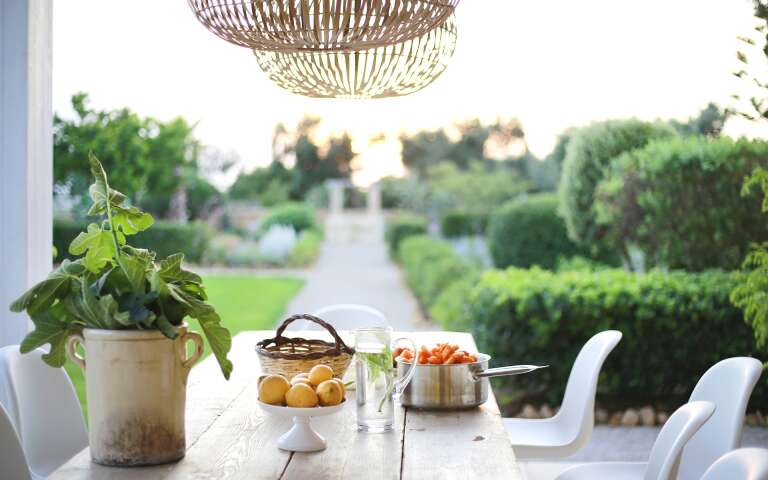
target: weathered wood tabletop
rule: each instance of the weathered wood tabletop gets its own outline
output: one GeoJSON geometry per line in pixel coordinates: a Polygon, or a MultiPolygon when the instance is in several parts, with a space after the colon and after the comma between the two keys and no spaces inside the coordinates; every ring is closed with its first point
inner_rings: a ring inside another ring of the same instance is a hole
{"type": "MultiPolygon", "coordinates": [[[[325,451],[313,453],[292,453],[279,450],[276,444],[278,437],[289,429],[292,423],[290,418],[266,415],[257,405],[257,379],[260,374],[260,366],[254,350],[257,341],[274,335],[273,331],[242,332],[235,337],[230,357],[236,366],[229,382],[224,380],[214,359],[210,357],[193,369],[188,382],[186,422],[187,452],[183,460],[169,465],[135,468],[109,468],[92,463],[87,448],[51,475],[51,480],[110,479],[120,480],[189,479],[420,479],[494,479],[517,480],[521,477],[493,395],[479,408],[467,411],[441,412],[396,408],[396,428],[394,432],[382,434],[357,433],[355,401],[348,401],[341,413],[312,419],[313,428],[326,438],[328,446],[325,451]]],[[[406,332],[397,336],[409,336],[421,344],[449,341],[471,351],[477,350],[471,334],[451,332],[406,332]]],[[[311,337],[319,332],[291,332],[297,336],[311,337]]],[[[348,397],[355,398],[352,390],[348,397]]]]}

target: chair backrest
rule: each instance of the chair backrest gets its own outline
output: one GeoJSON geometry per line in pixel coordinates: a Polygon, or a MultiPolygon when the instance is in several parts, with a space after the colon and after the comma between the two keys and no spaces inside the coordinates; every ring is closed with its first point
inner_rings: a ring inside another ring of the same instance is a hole
{"type": "Polygon", "coordinates": [[[21,443],[11,419],[0,403],[0,465],[2,469],[2,478],[9,480],[31,480],[31,476],[21,443]]]}
{"type": "Polygon", "coordinates": [[[594,335],[581,349],[572,367],[566,387],[564,398],[560,410],[553,420],[558,422],[561,428],[568,432],[566,437],[573,440],[571,446],[574,452],[589,442],[594,426],[594,405],[599,373],[606,358],[622,338],[622,332],[609,330],[594,335]]]}
{"type": "Polygon", "coordinates": [[[695,386],[689,401],[703,400],[713,402],[716,406],[716,412],[712,417],[688,443],[683,452],[678,476],[679,480],[699,480],[708,467],[724,454],[739,447],[741,439],[745,413],[749,399],[762,370],[762,364],[757,359],[746,357],[736,357],[721,361],[708,369],[695,386]]]}
{"type": "Polygon", "coordinates": [[[701,480],[768,480],[768,450],[759,448],[746,448],[732,451],[724,455],[709,467],[701,478],[701,480]]]}
{"type": "Polygon", "coordinates": [[[53,368],[45,364],[41,358],[46,352],[40,349],[21,355],[18,344],[0,349],[0,389],[4,390],[0,395],[0,399],[17,431],[28,463],[34,476],[47,476],[81,450],[87,446],[88,440],[81,409],[73,386],[66,372],[60,368],[53,368]]]}
{"type": "Polygon", "coordinates": [[[670,417],[661,430],[652,448],[645,473],[644,480],[675,480],[677,473],[682,451],[686,444],[701,427],[712,415],[716,408],[713,402],[702,401],[688,402],[681,407],[670,417]]]}
{"type": "MultiPolygon", "coordinates": [[[[335,304],[322,307],[311,314],[318,317],[326,321],[338,330],[354,330],[355,328],[371,326],[389,326],[389,323],[384,315],[378,310],[370,306],[359,304],[335,304]]],[[[313,322],[304,320],[303,322],[295,322],[298,324],[297,329],[308,330],[315,330],[323,328],[313,322]]]]}

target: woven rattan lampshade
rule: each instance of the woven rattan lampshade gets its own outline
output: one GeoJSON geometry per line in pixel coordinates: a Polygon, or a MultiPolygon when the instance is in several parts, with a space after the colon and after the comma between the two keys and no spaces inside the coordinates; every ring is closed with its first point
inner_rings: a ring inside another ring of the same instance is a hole
{"type": "Polygon", "coordinates": [[[452,15],[444,24],[415,39],[390,46],[354,52],[268,52],[253,50],[259,65],[269,78],[282,88],[301,95],[318,98],[380,98],[402,96],[416,92],[430,84],[443,73],[455,50],[457,35],[456,20],[452,15]]]}
{"type": "Polygon", "coordinates": [[[459,0],[187,0],[196,16],[209,30],[228,42],[253,49],[273,51],[352,51],[395,44],[421,36],[443,23],[453,12],[459,0]]]}

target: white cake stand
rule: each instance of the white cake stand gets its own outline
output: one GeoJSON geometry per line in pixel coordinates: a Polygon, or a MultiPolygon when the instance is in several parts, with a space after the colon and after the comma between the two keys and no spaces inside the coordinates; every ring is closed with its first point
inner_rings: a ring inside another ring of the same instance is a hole
{"type": "Polygon", "coordinates": [[[324,450],[326,447],[326,441],[322,436],[312,429],[311,422],[311,417],[323,416],[333,414],[339,411],[343,408],[345,401],[338,405],[329,407],[299,408],[270,405],[262,402],[258,401],[259,406],[268,414],[280,416],[292,416],[294,424],[290,430],[281,436],[278,440],[278,447],[283,450],[298,452],[311,452],[324,450]]]}

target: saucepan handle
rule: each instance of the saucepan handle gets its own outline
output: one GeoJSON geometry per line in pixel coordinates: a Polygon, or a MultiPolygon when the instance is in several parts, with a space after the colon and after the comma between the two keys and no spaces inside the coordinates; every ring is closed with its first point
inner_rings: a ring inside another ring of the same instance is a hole
{"type": "Polygon", "coordinates": [[[546,368],[549,366],[523,365],[519,365],[515,366],[511,366],[492,368],[473,373],[475,380],[482,378],[487,378],[501,376],[505,376],[525,374],[542,368],[546,368]]]}

